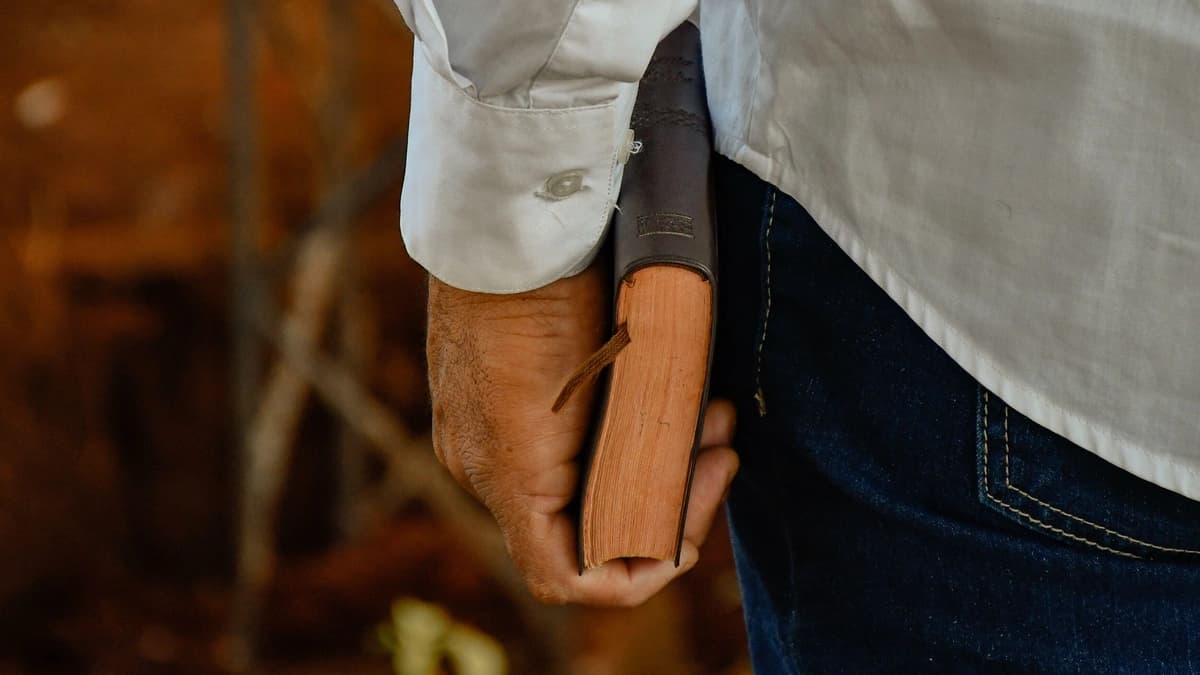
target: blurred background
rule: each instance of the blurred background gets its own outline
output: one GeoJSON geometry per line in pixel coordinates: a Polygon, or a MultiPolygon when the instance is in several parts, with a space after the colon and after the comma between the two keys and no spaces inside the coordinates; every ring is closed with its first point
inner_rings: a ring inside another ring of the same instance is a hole
{"type": "Polygon", "coordinates": [[[642,608],[626,611],[539,607],[514,577],[491,520],[451,484],[431,457],[423,356],[424,274],[405,254],[397,228],[397,201],[402,179],[412,38],[388,0],[242,0],[172,3],[155,0],[81,0],[65,3],[13,0],[0,13],[0,400],[0,673],[397,673],[748,674],[736,586],[725,531],[716,532],[697,569],[642,608]]]}

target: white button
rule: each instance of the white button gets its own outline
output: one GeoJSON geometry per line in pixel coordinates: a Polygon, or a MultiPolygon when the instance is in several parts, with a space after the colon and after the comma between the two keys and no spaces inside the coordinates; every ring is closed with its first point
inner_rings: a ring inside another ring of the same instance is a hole
{"type": "Polygon", "coordinates": [[[577,171],[569,171],[552,176],[547,179],[545,186],[545,193],[555,199],[563,199],[581,190],[583,186],[583,176],[581,172],[577,171]]]}

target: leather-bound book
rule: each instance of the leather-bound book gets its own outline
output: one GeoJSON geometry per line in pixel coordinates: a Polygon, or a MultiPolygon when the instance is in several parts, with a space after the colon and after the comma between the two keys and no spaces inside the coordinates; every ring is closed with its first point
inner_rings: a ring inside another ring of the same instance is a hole
{"type": "Polygon", "coordinates": [[[608,371],[582,481],[579,548],[581,572],[615,558],[636,557],[672,560],[678,565],[687,502],[706,401],[713,343],[716,294],[716,240],[711,171],[711,125],[707,110],[701,62],[699,30],[687,22],[661,41],[641,82],[631,124],[636,142],[625,168],[622,189],[612,227],[614,263],[614,329],[619,350],[608,371]]]}

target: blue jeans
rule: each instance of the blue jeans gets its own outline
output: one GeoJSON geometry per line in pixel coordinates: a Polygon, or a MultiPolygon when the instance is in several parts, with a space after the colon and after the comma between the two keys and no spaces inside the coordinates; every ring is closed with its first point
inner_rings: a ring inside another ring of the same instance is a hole
{"type": "Polygon", "coordinates": [[[1200,504],[1137,478],[1028,420],[962,370],[824,234],[798,203],[729,161],[721,160],[717,169],[721,296],[715,393],[733,399],[740,413],[736,440],[743,466],[731,490],[728,508],[755,672],[761,675],[819,673],[1200,673],[1200,504]]]}

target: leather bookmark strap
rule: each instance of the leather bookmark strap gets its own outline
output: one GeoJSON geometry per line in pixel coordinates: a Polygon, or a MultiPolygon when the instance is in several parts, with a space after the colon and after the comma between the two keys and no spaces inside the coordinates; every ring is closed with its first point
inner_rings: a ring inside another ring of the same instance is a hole
{"type": "Polygon", "coordinates": [[[582,386],[592,381],[608,366],[613,363],[621,351],[631,343],[627,324],[622,323],[612,337],[577,368],[566,382],[552,406],[552,412],[556,413],[564,407],[574,393],[582,386]]]}

